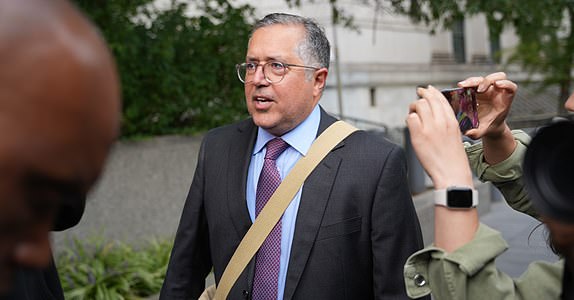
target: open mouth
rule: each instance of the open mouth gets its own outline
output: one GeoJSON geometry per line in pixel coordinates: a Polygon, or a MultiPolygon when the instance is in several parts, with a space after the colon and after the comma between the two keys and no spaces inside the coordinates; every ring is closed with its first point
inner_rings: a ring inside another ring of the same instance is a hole
{"type": "Polygon", "coordinates": [[[263,103],[272,102],[273,100],[269,98],[262,96],[256,96],[252,99],[255,99],[253,100],[259,103],[263,103]]]}
{"type": "Polygon", "coordinates": [[[275,101],[272,98],[260,95],[257,95],[252,98],[253,99],[254,107],[257,110],[264,111],[269,110],[275,101]]]}

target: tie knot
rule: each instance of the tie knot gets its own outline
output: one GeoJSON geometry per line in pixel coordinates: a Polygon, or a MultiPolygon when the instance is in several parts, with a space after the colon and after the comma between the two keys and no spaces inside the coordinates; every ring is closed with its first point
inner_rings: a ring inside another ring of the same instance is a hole
{"type": "Polygon", "coordinates": [[[285,142],[285,141],[280,138],[274,138],[268,142],[266,146],[267,150],[266,149],[265,159],[267,159],[276,160],[279,155],[285,150],[290,146],[285,142]]]}

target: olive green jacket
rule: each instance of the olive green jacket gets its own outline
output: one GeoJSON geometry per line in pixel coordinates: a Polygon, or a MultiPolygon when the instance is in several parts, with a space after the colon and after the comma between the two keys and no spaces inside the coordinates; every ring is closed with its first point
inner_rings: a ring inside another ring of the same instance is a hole
{"type": "MultiPolygon", "coordinates": [[[[499,232],[481,223],[472,241],[453,252],[449,253],[432,245],[411,255],[404,266],[404,277],[408,296],[415,298],[432,293],[436,300],[491,299],[560,299],[564,260],[555,263],[541,262],[533,262],[519,279],[515,279],[497,270],[494,260],[509,247],[499,232]]],[[[539,217],[532,208],[521,181],[522,171],[521,165],[530,137],[522,131],[512,131],[517,143],[517,147],[511,156],[503,162],[492,166],[485,163],[481,144],[465,145],[471,166],[481,181],[490,181],[499,188],[510,206],[517,210],[537,218],[539,217]]]]}

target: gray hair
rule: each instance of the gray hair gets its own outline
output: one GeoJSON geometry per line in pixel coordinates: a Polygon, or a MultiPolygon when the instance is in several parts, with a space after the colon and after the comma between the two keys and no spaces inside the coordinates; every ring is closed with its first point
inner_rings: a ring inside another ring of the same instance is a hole
{"type": "Polygon", "coordinates": [[[298,46],[296,50],[297,53],[306,65],[322,68],[323,67],[328,69],[330,61],[330,45],[328,40],[322,27],[318,25],[316,21],[312,19],[290,14],[280,13],[273,13],[267,15],[255,24],[250,34],[250,38],[256,30],[265,27],[278,24],[283,25],[302,25],[306,32],[306,37],[298,46]]]}

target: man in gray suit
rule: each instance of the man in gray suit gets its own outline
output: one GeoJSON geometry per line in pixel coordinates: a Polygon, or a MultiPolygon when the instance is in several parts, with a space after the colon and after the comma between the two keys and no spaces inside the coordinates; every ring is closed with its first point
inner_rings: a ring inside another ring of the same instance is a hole
{"type": "MultiPolygon", "coordinates": [[[[278,138],[287,143],[286,149],[276,159],[276,171],[283,179],[300,157],[305,156],[313,140],[335,120],[318,105],[328,74],[330,47],[322,29],[313,20],[286,14],[271,14],[259,21],[252,31],[245,62],[237,66],[239,78],[245,85],[246,103],[251,119],[212,130],[204,137],[194,178],[183,211],[160,299],[195,299],[203,292],[205,278],[212,268],[218,283],[234,252],[258,213],[258,185],[265,162],[268,142],[278,138]]],[[[275,267],[259,267],[259,261],[268,258],[261,254],[271,235],[237,280],[228,297],[236,299],[406,299],[402,275],[403,265],[409,255],[423,246],[419,225],[408,187],[405,158],[401,148],[383,139],[359,130],[352,134],[332,150],[309,176],[278,223],[280,239],[277,244],[275,267]]]]}

